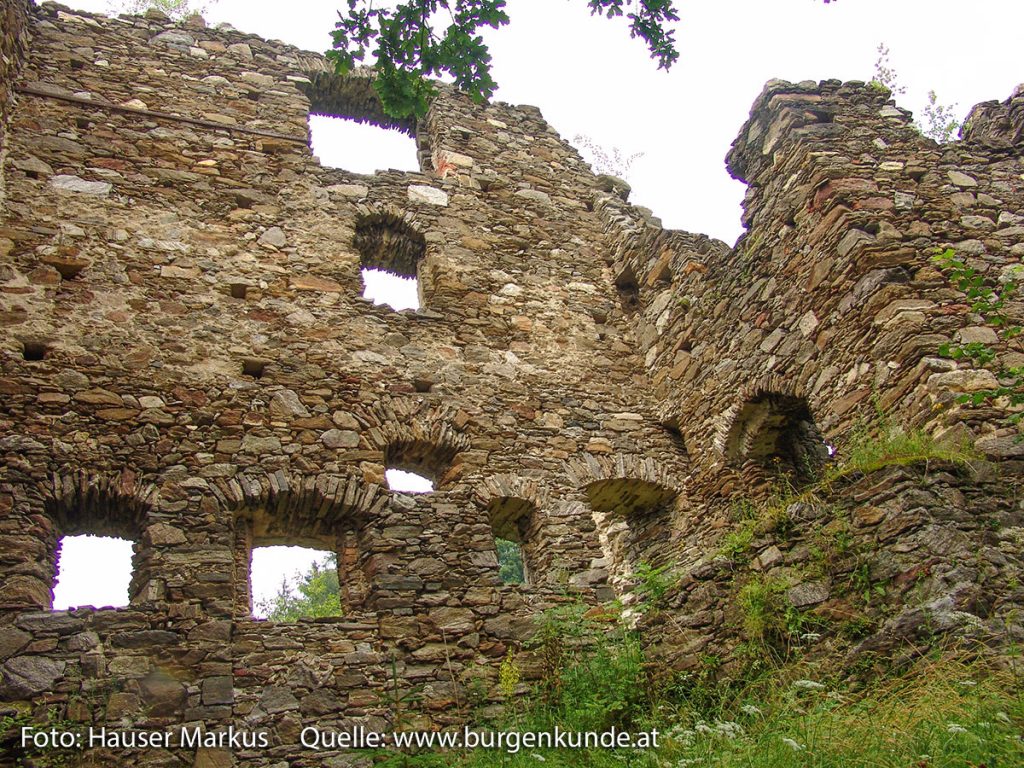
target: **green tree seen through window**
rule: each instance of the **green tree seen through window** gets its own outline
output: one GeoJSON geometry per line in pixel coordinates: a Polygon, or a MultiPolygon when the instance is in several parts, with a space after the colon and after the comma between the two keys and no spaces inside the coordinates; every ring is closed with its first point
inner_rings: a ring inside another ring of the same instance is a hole
{"type": "Polygon", "coordinates": [[[268,619],[282,622],[295,621],[301,618],[317,618],[342,615],[336,555],[333,554],[322,563],[314,563],[306,573],[300,577],[294,591],[290,587],[287,579],[283,580],[276,596],[259,607],[266,614],[268,619]]]}

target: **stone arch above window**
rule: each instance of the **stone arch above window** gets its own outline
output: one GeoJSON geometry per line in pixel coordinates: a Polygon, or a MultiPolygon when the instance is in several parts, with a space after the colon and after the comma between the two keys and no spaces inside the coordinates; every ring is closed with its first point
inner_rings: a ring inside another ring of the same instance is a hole
{"type": "Polygon", "coordinates": [[[87,533],[110,536],[121,536],[128,534],[135,539],[140,535],[144,519],[155,502],[158,494],[154,484],[140,482],[135,474],[128,471],[115,475],[95,475],[82,471],[66,474],[56,474],[51,477],[51,491],[48,507],[63,535],[87,533]]]}
{"type": "Polygon", "coordinates": [[[211,489],[223,506],[234,511],[236,533],[234,563],[235,613],[239,617],[253,615],[253,601],[251,575],[252,552],[256,548],[279,546],[307,548],[336,554],[338,581],[342,607],[360,606],[368,591],[368,583],[363,566],[367,549],[360,544],[363,523],[384,509],[388,498],[386,491],[379,486],[365,482],[359,474],[344,475],[328,474],[297,476],[279,471],[260,475],[242,475],[211,485],[211,489]]]}
{"type": "Polygon", "coordinates": [[[386,114],[373,84],[374,78],[373,71],[368,68],[359,68],[346,75],[340,75],[327,71],[314,72],[307,75],[308,83],[297,84],[310,100],[310,113],[343,116],[356,122],[369,123],[378,127],[397,130],[412,136],[416,133],[416,118],[395,118],[386,114]]]}
{"type": "Polygon", "coordinates": [[[353,244],[360,256],[361,267],[372,269],[379,269],[407,278],[417,278],[420,263],[426,255],[426,242],[423,234],[413,225],[411,216],[393,211],[380,211],[360,217],[356,223],[353,244]]]}
{"type": "Polygon", "coordinates": [[[210,484],[211,491],[225,508],[235,511],[239,516],[252,518],[255,510],[261,510],[267,517],[259,522],[258,535],[267,538],[299,531],[311,539],[330,534],[339,523],[347,519],[366,519],[378,513],[387,502],[387,495],[380,486],[365,483],[360,475],[321,474],[306,476],[296,476],[283,471],[254,475],[242,475],[210,484]]]}
{"type": "Polygon", "coordinates": [[[601,512],[617,512],[628,515],[665,506],[678,496],[678,491],[670,478],[670,471],[654,459],[628,454],[621,454],[611,458],[586,456],[567,462],[567,471],[573,484],[584,492],[592,508],[601,512]]]}
{"type": "Polygon", "coordinates": [[[410,441],[397,441],[386,446],[384,452],[385,465],[389,469],[394,469],[415,474],[430,481],[435,487],[441,485],[446,474],[457,451],[451,445],[422,440],[412,440],[410,441]]]}
{"type": "Polygon", "coordinates": [[[664,507],[677,495],[675,491],[658,483],[634,478],[611,478],[595,481],[583,487],[591,507],[597,511],[611,513],[624,517],[633,516],[664,507]]]}
{"type": "Polygon", "coordinates": [[[366,414],[368,422],[375,424],[366,434],[371,444],[381,451],[386,467],[415,473],[432,481],[437,488],[453,479],[454,463],[458,454],[470,448],[470,439],[454,426],[459,415],[443,405],[433,405],[424,400],[406,399],[382,400],[372,406],[366,414]]]}
{"type": "Polygon", "coordinates": [[[760,390],[729,410],[725,422],[728,426],[719,443],[727,461],[737,466],[752,462],[765,468],[781,471],[803,479],[810,479],[828,458],[828,449],[816,425],[813,415],[805,398],[792,394],[760,390]]]}

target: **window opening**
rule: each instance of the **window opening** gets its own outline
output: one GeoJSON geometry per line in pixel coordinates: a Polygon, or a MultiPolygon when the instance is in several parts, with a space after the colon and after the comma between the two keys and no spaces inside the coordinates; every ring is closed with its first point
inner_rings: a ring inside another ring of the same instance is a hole
{"type": "Polygon", "coordinates": [[[523,584],[527,583],[522,547],[519,542],[499,537],[495,537],[495,542],[497,551],[499,568],[499,578],[503,584],[523,584]]]}
{"type": "Polygon", "coordinates": [[[400,130],[388,129],[342,117],[331,115],[310,114],[309,120],[311,150],[323,166],[342,169],[362,174],[372,174],[379,170],[391,169],[412,172],[420,172],[416,141],[414,137],[400,130]]]}
{"type": "Polygon", "coordinates": [[[665,564],[672,547],[672,517],[677,491],[654,481],[633,477],[616,477],[598,480],[588,484],[584,489],[599,527],[599,537],[608,557],[620,579],[633,573],[643,564],[654,567],[665,564]]]}
{"type": "Polygon", "coordinates": [[[337,557],[333,552],[298,546],[267,546],[253,548],[251,553],[250,582],[254,618],[278,621],[295,621],[301,618],[317,618],[342,615],[341,607],[337,557]]]}
{"type": "Polygon", "coordinates": [[[727,437],[726,448],[727,459],[735,463],[752,462],[767,469],[789,475],[792,480],[802,483],[813,481],[834,451],[819,432],[807,403],[803,398],[769,392],[762,392],[746,402],[738,413],[727,437]]]}
{"type": "Polygon", "coordinates": [[[86,606],[116,608],[128,606],[133,567],[133,542],[121,538],[90,535],[71,535],[60,538],[52,606],[54,611],[86,606]]]}
{"type": "Polygon", "coordinates": [[[406,277],[388,272],[381,269],[364,267],[361,271],[364,286],[363,297],[371,300],[376,304],[387,304],[397,311],[420,308],[418,279],[414,277],[406,277]]]}
{"type": "Polygon", "coordinates": [[[386,479],[390,490],[403,493],[429,493],[434,491],[434,482],[426,477],[415,473],[394,468],[388,468],[385,473],[386,479]]]}
{"type": "Polygon", "coordinates": [[[422,305],[419,280],[419,266],[426,253],[425,237],[401,216],[394,213],[378,213],[363,217],[357,222],[353,244],[359,254],[364,284],[364,296],[379,304],[386,303],[398,310],[409,308],[417,309],[422,305]]]}
{"type": "Polygon", "coordinates": [[[499,578],[503,584],[529,584],[531,579],[530,566],[531,558],[536,556],[536,551],[530,547],[531,526],[537,508],[530,502],[516,497],[499,497],[491,500],[487,509],[495,544],[498,560],[499,578]]]}

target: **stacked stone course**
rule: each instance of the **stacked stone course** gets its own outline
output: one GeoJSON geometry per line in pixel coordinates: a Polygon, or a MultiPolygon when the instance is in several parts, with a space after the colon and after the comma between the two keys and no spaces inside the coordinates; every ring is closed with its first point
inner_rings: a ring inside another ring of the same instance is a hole
{"type": "MultiPolygon", "coordinates": [[[[955,610],[1002,621],[1021,600],[1008,586],[1019,567],[1020,502],[1004,490],[1019,475],[1021,448],[1001,406],[964,410],[954,396],[991,385],[993,378],[937,356],[942,341],[982,338],[987,330],[928,259],[949,244],[991,274],[1012,273],[1024,252],[1019,97],[978,107],[962,142],[940,147],[922,138],[884,93],[858,83],[768,83],[728,158],[731,172],[748,183],[744,236],[734,249],[702,235],[663,230],[613,178],[597,177],[532,107],[478,104],[443,86],[424,121],[396,123],[382,115],[366,73],[337,78],[320,56],[239,32],[150,15],[115,19],[1,0],[0,147],[0,697],[22,709],[54,705],[71,721],[115,727],[236,726],[268,732],[272,748],[239,752],[152,750],[89,757],[142,764],[320,765],[326,757],[294,749],[301,727],[386,726],[389,689],[423,687],[419,725],[459,723],[475,679],[491,690],[502,658],[518,650],[543,609],[570,600],[631,599],[631,576],[640,562],[671,566],[685,577],[671,599],[673,621],[647,626],[649,640],[679,669],[736,640],[729,616],[730,569],[715,554],[734,498],[763,495],[775,463],[789,464],[794,476],[882,408],[898,423],[975,438],[1004,481],[898,478],[927,489],[927,514],[958,532],[956,558],[981,537],[963,499],[976,496],[1003,533],[985,552],[1000,600],[958,602],[955,610]],[[252,620],[248,569],[253,546],[313,543],[338,554],[344,616],[285,625],[252,620]],[[59,538],[76,532],[120,535],[135,544],[130,606],[50,612],[59,538]],[[320,165],[309,149],[307,118],[312,112],[368,121],[415,137],[421,171],[362,175],[320,165]],[[361,266],[417,275],[425,306],[401,313],[361,298],[361,266]],[[530,579],[526,585],[500,584],[494,536],[520,538],[530,579]],[[413,496],[387,490],[385,468],[415,469],[436,481],[434,494],[413,496]]],[[[873,542],[873,522],[862,536],[894,554],[883,568],[896,574],[952,551],[896,533],[873,542]]],[[[866,479],[851,496],[851,515],[892,497],[891,483],[866,479]]],[[[772,546],[793,566],[806,558],[766,538],[755,555],[766,573],[772,546]]],[[[927,594],[968,578],[939,568],[927,594]]]]}

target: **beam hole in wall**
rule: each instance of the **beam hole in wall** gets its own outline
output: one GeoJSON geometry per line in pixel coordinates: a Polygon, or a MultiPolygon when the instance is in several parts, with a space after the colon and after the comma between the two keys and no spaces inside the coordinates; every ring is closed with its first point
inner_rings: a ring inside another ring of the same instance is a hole
{"type": "Polygon", "coordinates": [[[267,361],[259,358],[245,358],[242,364],[242,371],[243,375],[251,376],[258,379],[262,377],[264,373],[267,361]]]}
{"type": "Polygon", "coordinates": [[[133,542],[122,538],[90,535],[69,535],[60,538],[52,607],[57,610],[86,606],[119,608],[129,605],[129,592],[133,568],[133,542]]]}
{"type": "Polygon", "coordinates": [[[294,621],[301,618],[317,618],[342,615],[337,558],[334,553],[305,546],[275,546],[253,547],[250,564],[250,582],[252,598],[252,614],[254,618],[281,621],[294,621]]]}
{"type": "Polygon", "coordinates": [[[434,483],[429,477],[413,472],[395,468],[388,468],[385,473],[388,488],[393,491],[403,493],[414,493],[418,494],[434,492],[434,483]]]}
{"type": "Polygon", "coordinates": [[[356,225],[353,245],[359,254],[364,285],[363,296],[378,304],[385,303],[397,310],[409,308],[417,309],[423,304],[421,286],[419,280],[419,268],[426,251],[425,237],[403,218],[395,213],[377,213],[361,217],[356,225]]]}
{"type": "Polygon", "coordinates": [[[641,307],[638,282],[632,269],[627,267],[620,272],[615,279],[614,283],[619,296],[623,312],[628,315],[633,314],[638,311],[641,307]]]}
{"type": "Polygon", "coordinates": [[[23,359],[27,361],[41,361],[45,359],[49,351],[49,346],[43,342],[30,340],[22,341],[23,359]]]}

